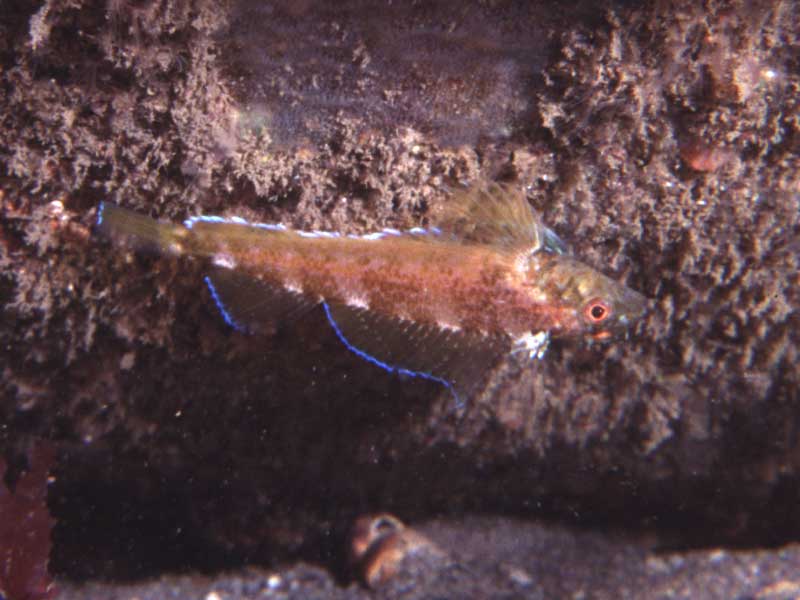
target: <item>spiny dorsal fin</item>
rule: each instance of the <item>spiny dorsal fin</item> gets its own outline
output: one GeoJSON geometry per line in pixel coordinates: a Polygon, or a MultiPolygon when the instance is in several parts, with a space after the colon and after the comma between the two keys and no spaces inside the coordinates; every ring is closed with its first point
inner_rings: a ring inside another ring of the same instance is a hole
{"type": "Polygon", "coordinates": [[[433,215],[436,224],[448,238],[467,243],[491,245],[514,251],[525,249],[531,252],[544,251],[563,254],[568,252],[567,247],[554,232],[543,225],[539,217],[530,206],[521,190],[502,184],[493,182],[458,191],[433,215]]]}
{"type": "Polygon", "coordinates": [[[225,321],[236,330],[247,333],[256,334],[270,333],[282,323],[300,316],[319,303],[299,293],[290,291],[282,286],[260,280],[249,274],[225,268],[215,267],[210,271],[205,280],[213,299],[225,321]]]}

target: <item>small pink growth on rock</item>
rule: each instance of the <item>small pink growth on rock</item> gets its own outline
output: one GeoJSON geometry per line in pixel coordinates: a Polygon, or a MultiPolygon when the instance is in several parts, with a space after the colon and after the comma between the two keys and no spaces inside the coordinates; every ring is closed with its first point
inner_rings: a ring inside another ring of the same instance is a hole
{"type": "Polygon", "coordinates": [[[680,157],[688,167],[695,171],[702,172],[713,172],[720,168],[730,157],[730,153],[700,140],[695,138],[680,145],[680,157]]]}
{"type": "MultiPolygon", "coordinates": [[[[19,478],[12,490],[0,478],[0,594],[8,600],[38,600],[54,597],[54,586],[48,572],[48,564],[51,545],[51,532],[54,522],[48,511],[46,503],[49,472],[53,464],[55,455],[53,448],[47,444],[40,443],[29,453],[29,470],[19,478]]],[[[0,475],[5,476],[7,467],[6,463],[0,456],[0,475]]]]}

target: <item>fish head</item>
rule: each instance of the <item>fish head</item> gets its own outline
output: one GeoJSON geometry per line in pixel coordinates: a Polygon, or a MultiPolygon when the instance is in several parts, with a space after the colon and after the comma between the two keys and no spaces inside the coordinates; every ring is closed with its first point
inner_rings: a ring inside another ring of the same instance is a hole
{"type": "Polygon", "coordinates": [[[546,258],[547,266],[538,271],[543,275],[542,285],[548,291],[548,296],[569,310],[574,316],[572,333],[585,335],[594,340],[602,340],[607,339],[626,330],[646,313],[648,301],[645,296],[610,278],[593,268],[569,256],[550,255],[546,258]]]}

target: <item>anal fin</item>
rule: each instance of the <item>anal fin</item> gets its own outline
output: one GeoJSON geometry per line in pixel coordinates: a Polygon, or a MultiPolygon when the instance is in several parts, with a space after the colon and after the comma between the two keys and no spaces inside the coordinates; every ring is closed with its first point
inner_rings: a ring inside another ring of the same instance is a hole
{"type": "Polygon", "coordinates": [[[318,304],[300,293],[287,290],[282,286],[260,280],[248,274],[232,269],[219,267],[212,270],[205,278],[210,293],[225,321],[235,329],[242,332],[258,334],[271,332],[277,324],[298,317],[318,304]]]}
{"type": "Polygon", "coordinates": [[[390,372],[422,378],[438,382],[448,388],[454,396],[459,410],[481,382],[489,369],[510,349],[510,340],[506,337],[498,336],[494,337],[454,330],[383,315],[371,310],[335,302],[323,302],[325,314],[340,340],[353,352],[362,358],[390,372]]]}

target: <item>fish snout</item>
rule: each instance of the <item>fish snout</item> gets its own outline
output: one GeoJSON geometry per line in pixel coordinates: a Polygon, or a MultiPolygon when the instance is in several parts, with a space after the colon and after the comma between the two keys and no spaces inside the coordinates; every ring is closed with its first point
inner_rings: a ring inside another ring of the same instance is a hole
{"type": "Polygon", "coordinates": [[[589,337],[595,341],[606,341],[630,330],[640,318],[644,316],[650,307],[650,301],[643,295],[629,288],[623,288],[616,296],[611,315],[604,323],[595,323],[588,333],[589,337]]]}
{"type": "Polygon", "coordinates": [[[616,313],[616,326],[621,329],[627,329],[646,314],[650,307],[650,303],[649,299],[640,293],[629,288],[625,288],[618,303],[619,307],[616,313]]]}

